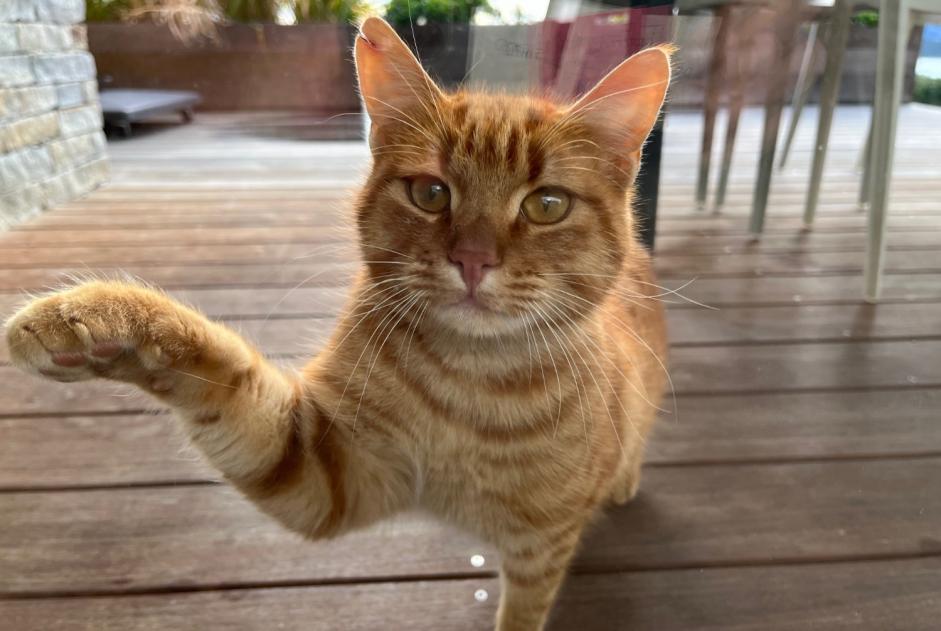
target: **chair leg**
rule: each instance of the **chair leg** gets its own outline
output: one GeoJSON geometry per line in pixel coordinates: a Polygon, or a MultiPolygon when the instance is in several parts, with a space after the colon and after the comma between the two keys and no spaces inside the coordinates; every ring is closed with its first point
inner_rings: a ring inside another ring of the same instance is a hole
{"type": "Polygon", "coordinates": [[[869,172],[872,149],[873,122],[871,117],[868,129],[866,139],[862,153],[861,160],[861,171],[862,173],[860,185],[859,202],[860,210],[864,209],[865,205],[869,203],[870,199],[870,181],[869,172]]]}
{"type": "MultiPolygon", "coordinates": [[[[715,198],[715,211],[717,212],[724,206],[738,126],[742,109],[744,105],[746,76],[743,63],[736,57],[726,63],[726,78],[729,85],[729,94],[728,117],[719,178],[715,198]]],[[[748,30],[749,14],[741,13],[735,16],[735,30],[740,32],[748,30]]],[[[733,39],[735,51],[750,50],[750,39],[738,36],[733,39]]]]}
{"type": "Polygon", "coordinates": [[[820,24],[814,21],[810,26],[798,77],[793,96],[791,114],[778,168],[783,169],[787,161],[802,111],[806,103],[814,81],[812,74],[812,68],[816,55],[816,43],[820,24]]]}
{"type": "Polygon", "coordinates": [[[871,159],[869,169],[871,180],[871,198],[869,216],[867,254],[864,273],[865,283],[865,298],[873,303],[879,297],[885,245],[886,216],[890,185],[897,117],[901,94],[910,22],[907,5],[903,0],[881,0],[878,33],[878,56],[872,129],[871,159]]]}
{"type": "Polygon", "coordinates": [[[774,158],[785,92],[785,82],[776,79],[787,76],[789,65],[795,42],[801,5],[800,0],[791,0],[780,3],[776,27],[778,42],[775,61],[767,76],[774,78],[769,81],[766,99],[762,142],[750,221],[750,231],[756,239],[762,232],[769,197],[774,158]]]}
{"type": "Polygon", "coordinates": [[[715,199],[715,210],[719,210],[724,206],[738,126],[741,113],[744,103],[744,85],[739,77],[730,97],[727,126],[719,179],[715,199]]]}
{"type": "Polygon", "coordinates": [[[711,156],[716,115],[718,110],[722,79],[724,72],[726,51],[730,28],[731,6],[723,5],[716,12],[718,23],[715,35],[712,58],[709,66],[707,83],[704,98],[704,125],[696,193],[697,206],[701,210],[705,208],[708,191],[708,181],[711,164],[711,156]]]}
{"type": "Polygon", "coordinates": [[[824,166],[834,110],[837,104],[844,56],[851,19],[851,0],[837,0],[834,9],[827,46],[827,60],[821,90],[818,124],[809,185],[803,219],[805,227],[810,227],[814,220],[818,204],[824,166]]]}

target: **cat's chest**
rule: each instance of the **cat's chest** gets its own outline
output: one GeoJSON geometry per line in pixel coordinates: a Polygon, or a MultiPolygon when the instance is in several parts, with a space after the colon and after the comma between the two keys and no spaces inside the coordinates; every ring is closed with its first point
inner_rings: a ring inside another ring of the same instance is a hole
{"type": "Polygon", "coordinates": [[[525,436],[518,439],[510,434],[496,438],[492,434],[489,440],[479,435],[450,431],[434,432],[434,440],[425,445],[420,455],[421,471],[419,501],[424,507],[453,520],[466,524],[498,520],[509,504],[518,507],[526,503],[528,497],[535,497],[534,490],[550,488],[562,488],[576,481],[572,476],[570,467],[561,465],[566,461],[577,462],[581,457],[565,446],[550,437],[544,439],[525,436]]]}

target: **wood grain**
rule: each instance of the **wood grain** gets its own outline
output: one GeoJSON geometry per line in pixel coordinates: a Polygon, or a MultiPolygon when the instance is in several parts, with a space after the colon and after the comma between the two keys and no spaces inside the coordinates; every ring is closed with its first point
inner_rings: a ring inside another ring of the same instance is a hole
{"type": "MultiPolygon", "coordinates": [[[[6,493],[0,497],[0,594],[171,589],[275,581],[333,581],[406,575],[416,577],[473,572],[468,557],[478,552],[493,562],[494,550],[437,523],[413,516],[329,542],[305,543],[270,521],[225,486],[6,493]]],[[[906,461],[838,462],[773,465],[696,466],[648,469],[641,494],[631,505],[608,511],[591,533],[575,566],[584,571],[698,567],[702,566],[941,554],[936,524],[941,517],[941,496],[934,491],[941,480],[941,457],[906,461]]]]}
{"type": "MultiPolygon", "coordinates": [[[[794,393],[741,396],[683,396],[678,399],[678,414],[664,413],[648,448],[646,464],[656,467],[701,463],[770,462],[839,459],[903,458],[941,453],[941,434],[937,412],[941,407],[941,390],[916,388],[898,391],[823,393],[794,393]]],[[[31,489],[214,481],[218,479],[176,429],[176,421],[168,414],[0,418],[0,489],[31,489]]]]}
{"type": "MultiPolygon", "coordinates": [[[[941,560],[929,559],[767,568],[735,568],[572,576],[566,581],[548,631],[624,628],[633,631],[849,631],[863,628],[891,631],[934,631],[937,621],[937,594],[941,589],[941,560]]],[[[280,629],[287,631],[372,631],[376,629],[426,631],[438,630],[475,631],[488,628],[496,609],[497,579],[483,578],[312,587],[287,587],[136,596],[0,601],[0,614],[20,631],[133,631],[158,628],[185,631],[280,629]],[[478,590],[484,590],[488,598],[481,603],[474,597],[478,590]]]]}

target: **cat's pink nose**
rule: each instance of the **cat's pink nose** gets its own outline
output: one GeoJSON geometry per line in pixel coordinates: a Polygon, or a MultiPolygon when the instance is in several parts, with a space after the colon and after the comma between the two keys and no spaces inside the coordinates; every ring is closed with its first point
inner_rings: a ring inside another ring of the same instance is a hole
{"type": "Polygon", "coordinates": [[[479,285],[488,269],[499,264],[499,258],[495,248],[479,247],[470,247],[458,245],[448,253],[449,260],[461,268],[462,276],[470,296],[474,296],[479,285]]]}

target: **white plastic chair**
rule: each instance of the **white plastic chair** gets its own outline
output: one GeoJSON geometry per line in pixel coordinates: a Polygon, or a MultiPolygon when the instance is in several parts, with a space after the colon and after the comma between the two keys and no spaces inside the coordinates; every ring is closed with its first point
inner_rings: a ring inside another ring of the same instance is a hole
{"type": "MultiPolygon", "coordinates": [[[[886,217],[898,110],[901,99],[908,41],[915,18],[924,18],[925,14],[941,14],[941,0],[879,0],[878,57],[872,122],[865,152],[861,200],[869,200],[868,242],[864,274],[866,300],[878,300],[885,247],[886,217]]],[[[809,228],[814,220],[818,203],[828,140],[839,88],[843,57],[853,8],[860,4],[872,4],[856,0],[836,0],[831,33],[828,44],[828,58],[821,91],[820,115],[804,216],[804,224],[809,228]]]]}

